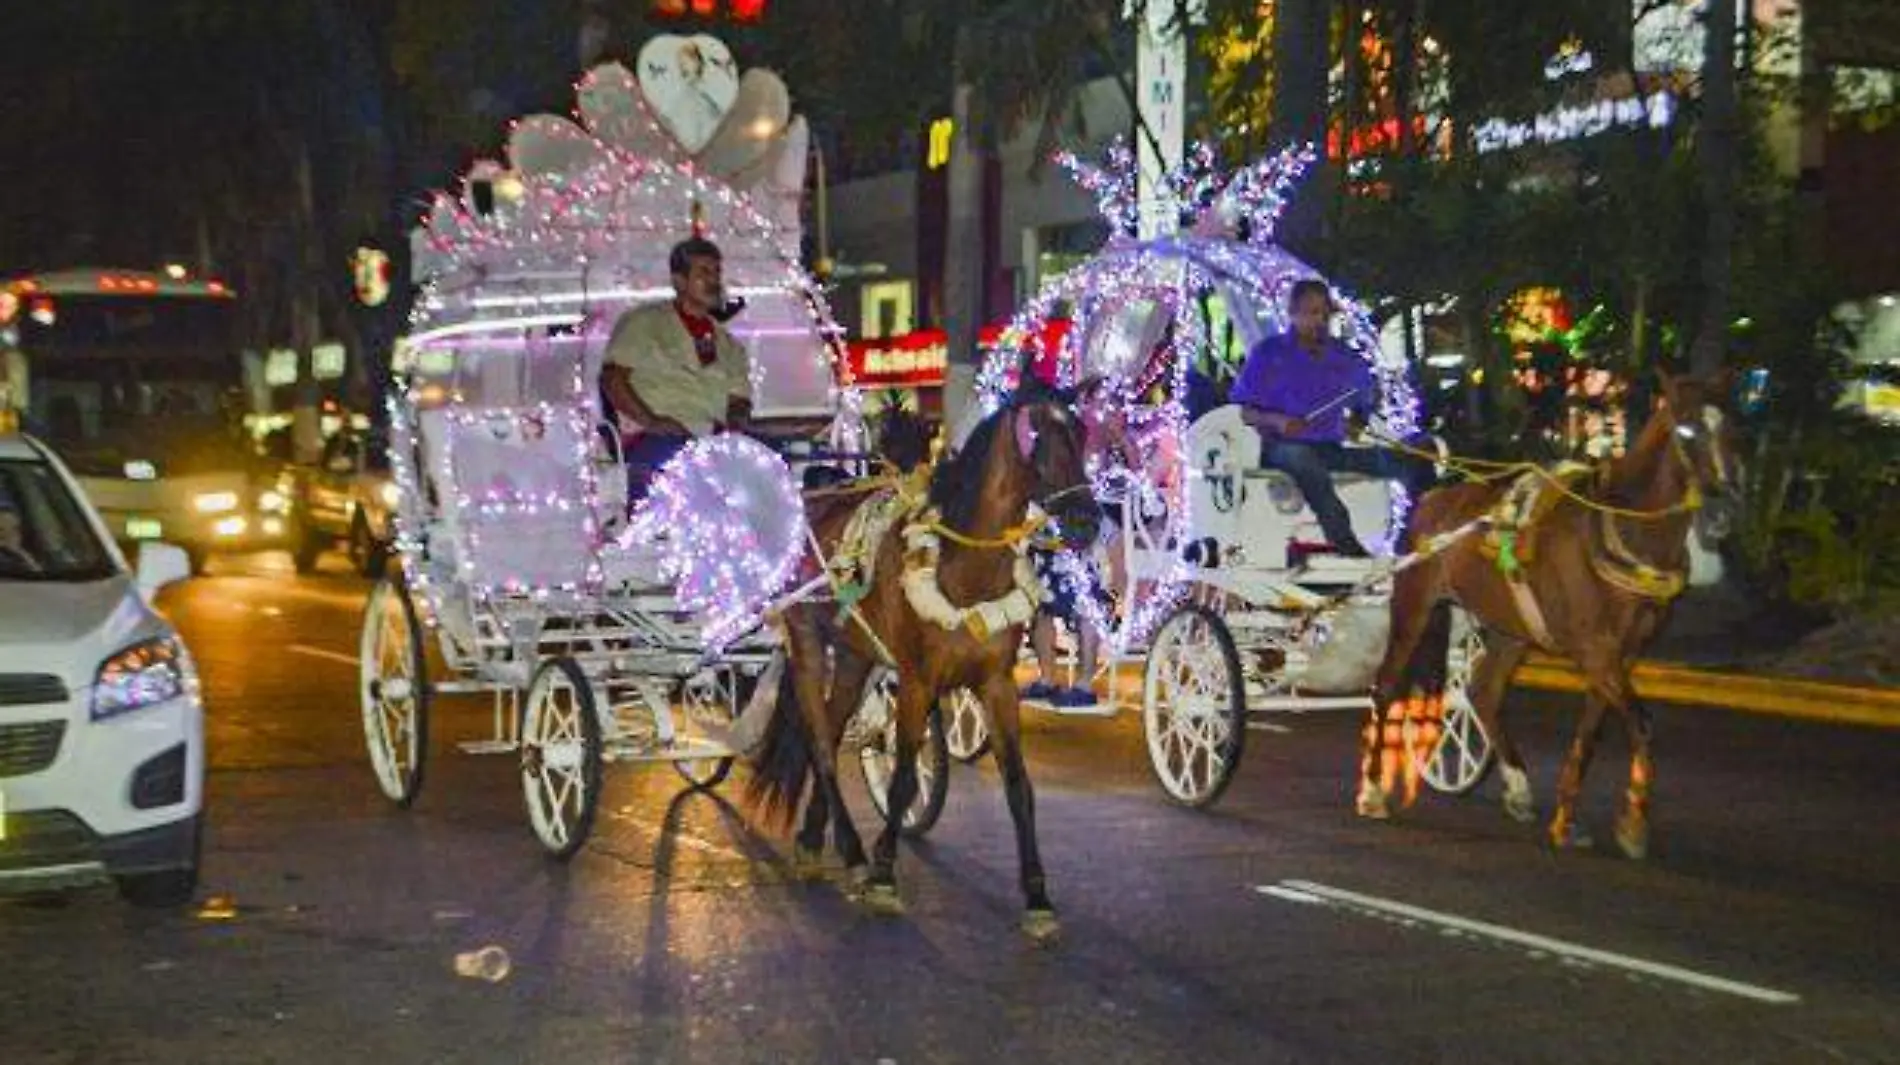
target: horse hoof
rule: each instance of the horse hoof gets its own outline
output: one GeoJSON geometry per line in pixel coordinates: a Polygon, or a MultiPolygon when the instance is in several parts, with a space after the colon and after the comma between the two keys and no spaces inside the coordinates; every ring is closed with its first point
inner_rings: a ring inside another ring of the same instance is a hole
{"type": "Polygon", "coordinates": [[[1532,823],[1537,817],[1534,801],[1528,796],[1516,796],[1507,794],[1503,801],[1503,810],[1509,818],[1519,823],[1532,823]]]}
{"type": "Polygon", "coordinates": [[[895,917],[905,915],[905,906],[894,884],[874,881],[865,885],[859,896],[859,903],[868,911],[877,915],[895,917]]]}
{"type": "Polygon", "coordinates": [[[1559,850],[1579,850],[1592,848],[1594,841],[1588,833],[1573,822],[1566,824],[1553,824],[1549,831],[1549,837],[1552,847],[1559,850]]]}
{"type": "Polygon", "coordinates": [[[1647,857],[1649,842],[1649,829],[1646,821],[1642,819],[1620,817],[1615,827],[1615,840],[1621,852],[1629,859],[1639,861],[1643,860],[1647,857]]]}
{"type": "Polygon", "coordinates": [[[1355,811],[1359,817],[1375,820],[1388,820],[1391,815],[1389,806],[1383,793],[1375,790],[1362,790],[1355,800],[1355,811]]]}
{"type": "Polygon", "coordinates": [[[1033,944],[1039,946],[1051,946],[1060,939],[1060,925],[1056,915],[1052,910],[1036,909],[1027,911],[1024,915],[1021,923],[1022,931],[1033,944]]]}
{"type": "Polygon", "coordinates": [[[794,848],[792,867],[795,878],[804,881],[815,881],[825,878],[822,848],[809,848],[799,845],[794,848]]]}

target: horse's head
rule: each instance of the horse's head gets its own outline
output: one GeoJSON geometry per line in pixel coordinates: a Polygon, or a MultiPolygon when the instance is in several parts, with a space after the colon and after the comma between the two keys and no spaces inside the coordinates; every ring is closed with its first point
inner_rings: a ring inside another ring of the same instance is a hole
{"type": "Polygon", "coordinates": [[[1092,543],[1098,534],[1102,513],[1086,470],[1086,434],[1081,419],[1066,396],[1053,391],[1033,389],[1023,391],[999,416],[1006,418],[1016,453],[1027,469],[1030,482],[1029,500],[1053,518],[1066,547],[1079,548],[1092,543]]]}
{"type": "Polygon", "coordinates": [[[1713,379],[1671,376],[1662,373],[1663,402],[1659,414],[1668,419],[1673,446],[1705,500],[1702,519],[1718,537],[1733,517],[1741,489],[1740,457],[1727,402],[1732,390],[1730,376],[1725,373],[1713,379]]]}

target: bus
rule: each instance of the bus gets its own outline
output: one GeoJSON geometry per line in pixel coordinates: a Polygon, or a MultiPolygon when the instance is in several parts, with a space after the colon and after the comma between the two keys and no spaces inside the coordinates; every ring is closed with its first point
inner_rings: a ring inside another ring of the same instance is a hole
{"type": "Polygon", "coordinates": [[[245,429],[252,395],[237,338],[237,294],[217,280],[195,280],[175,268],[159,273],[116,269],[76,269],[0,280],[0,416],[47,443],[66,462],[123,544],[162,540],[184,547],[197,574],[213,553],[289,547],[288,500],[245,429]]]}

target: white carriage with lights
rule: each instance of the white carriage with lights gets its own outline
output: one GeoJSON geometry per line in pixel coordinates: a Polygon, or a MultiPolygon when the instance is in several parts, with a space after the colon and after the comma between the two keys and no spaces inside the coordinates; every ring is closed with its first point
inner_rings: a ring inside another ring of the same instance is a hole
{"type": "Polygon", "coordinates": [[[605,762],[669,762],[696,787],[716,785],[747,746],[739,713],[775,654],[757,619],[789,582],[805,549],[804,514],[791,468],[772,448],[742,436],[697,441],[659,476],[646,500],[630,510],[618,428],[603,424],[596,380],[607,335],[619,313],[638,301],[669,298],[668,250],[696,230],[722,246],[728,288],[748,302],[730,329],[752,354],[754,417],[828,424],[835,449],[855,449],[832,377],[837,332],[818,288],[797,265],[807,135],[776,76],[755,69],[737,78],[725,49],[709,38],[660,38],[642,56],[640,78],[616,64],[593,69],[578,86],[577,120],[536,115],[512,127],[506,162],[473,166],[459,196],[440,196],[413,240],[417,301],[389,404],[392,467],[399,489],[396,574],[373,587],[361,633],[361,699],[369,754],[382,791],[406,807],[422,786],[432,697],[448,694],[485,694],[493,703],[493,735],[463,750],[517,755],[532,828],[551,854],[570,856],[590,832],[605,762]],[[682,69],[663,61],[690,47],[710,95],[681,95],[668,81],[682,69]],[[717,103],[715,123],[692,109],[717,103]]]}
{"type": "MultiPolygon", "coordinates": [[[[1119,534],[1088,560],[1065,556],[1057,569],[1075,588],[1079,611],[1102,638],[1113,711],[1124,699],[1118,664],[1143,661],[1138,700],[1154,773],[1172,800],[1199,807],[1218,799],[1240,762],[1250,713],[1365,709],[1388,629],[1386,579],[1398,563],[1390,557],[1346,558],[1320,549],[1326,539],[1289,477],[1260,467],[1261,438],[1232,405],[1216,406],[1189,421],[1189,368],[1235,359],[1263,337],[1287,329],[1286,303],[1295,281],[1320,275],[1272,242],[1273,226],[1309,155],[1291,151],[1224,175],[1203,147],[1172,178],[1163,210],[1178,213],[1183,228],[1173,235],[1139,240],[1132,153],[1118,146],[1100,167],[1065,156],[1061,161],[1098,201],[1114,235],[1100,255],[1049,282],[1011,324],[1020,348],[991,359],[984,388],[1000,397],[1055,317],[1069,317],[1057,361],[1064,381],[1084,385],[1085,420],[1119,426],[1127,444],[1090,460],[1096,491],[1119,534]]],[[[1474,787],[1490,763],[1490,744],[1462,692],[1481,644],[1460,618],[1454,639],[1442,740],[1420,757],[1420,773],[1433,787],[1458,793],[1474,787]]],[[[1401,359],[1385,358],[1365,307],[1334,287],[1337,335],[1371,362],[1380,395],[1371,428],[1393,438],[1412,432],[1416,406],[1401,359]]],[[[1407,504],[1396,483],[1335,474],[1336,487],[1362,540],[1390,549],[1407,504]]],[[[973,707],[957,703],[945,724],[955,757],[972,757],[983,749],[984,724],[973,707]]]]}

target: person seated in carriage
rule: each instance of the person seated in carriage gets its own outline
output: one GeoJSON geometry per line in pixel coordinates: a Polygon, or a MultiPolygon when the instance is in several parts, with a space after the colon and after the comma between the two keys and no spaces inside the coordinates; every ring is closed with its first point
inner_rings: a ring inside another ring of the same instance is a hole
{"type": "Polygon", "coordinates": [[[1363,558],[1369,554],[1352,529],[1348,512],[1333,486],[1331,473],[1346,472],[1400,481],[1414,497],[1431,483],[1431,467],[1379,447],[1348,447],[1350,421],[1376,402],[1377,386],[1369,363],[1327,334],[1327,324],[1335,309],[1326,284],[1318,279],[1304,279],[1294,283],[1289,300],[1289,330],[1261,340],[1249,354],[1232,387],[1229,400],[1241,406],[1244,421],[1262,434],[1261,465],[1286,473],[1296,484],[1336,554],[1363,558]]]}
{"type": "Polygon", "coordinates": [[[751,416],[749,352],[722,324],[731,314],[724,287],[722,254],[716,244],[696,235],[673,246],[668,259],[674,297],[669,301],[635,305],[617,319],[604,354],[600,386],[607,409],[639,426],[626,444],[630,504],[644,498],[654,474],[691,440],[721,430],[743,430],[751,416]]]}

